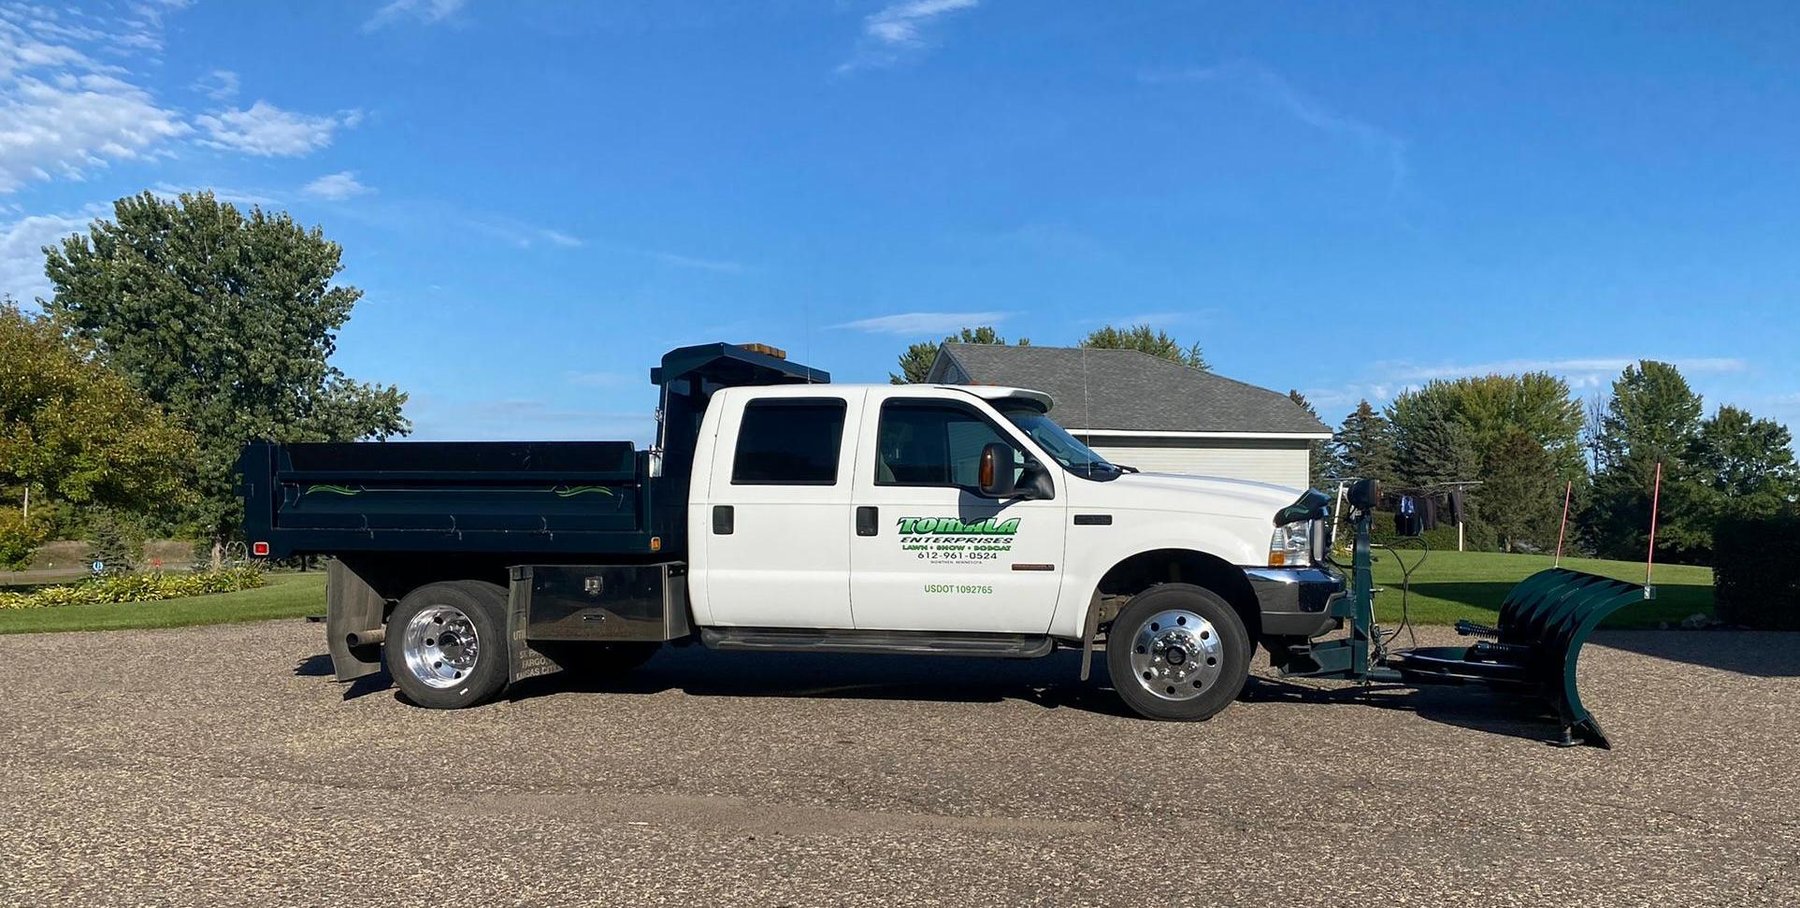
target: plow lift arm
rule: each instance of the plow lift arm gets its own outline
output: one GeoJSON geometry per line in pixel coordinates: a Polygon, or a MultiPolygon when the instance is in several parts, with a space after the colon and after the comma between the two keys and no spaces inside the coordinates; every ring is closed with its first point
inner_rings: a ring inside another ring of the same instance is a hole
{"type": "Polygon", "coordinates": [[[1290,676],[1398,683],[1407,685],[1476,683],[1543,705],[1556,715],[1562,728],[1555,744],[1570,746],[1580,743],[1611,748],[1602,728],[1582,702],[1577,687],[1577,663],[1581,648],[1603,620],[1624,606],[1652,598],[1653,588],[1563,568],[1546,569],[1523,580],[1505,596],[1495,627],[1485,627],[1462,620],[1456,628],[1459,634],[1494,638],[1467,646],[1425,647],[1389,652],[1374,621],[1370,527],[1378,492],[1372,479],[1355,482],[1348,496],[1354,543],[1349,590],[1332,605],[1334,615],[1346,619],[1350,636],[1312,642],[1304,670],[1286,672],[1290,676]]]}

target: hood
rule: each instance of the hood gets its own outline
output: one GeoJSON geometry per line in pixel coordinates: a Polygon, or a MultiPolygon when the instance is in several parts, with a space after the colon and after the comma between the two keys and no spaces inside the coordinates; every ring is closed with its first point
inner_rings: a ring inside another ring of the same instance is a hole
{"type": "Polygon", "coordinates": [[[1266,483],[1195,475],[1155,473],[1129,473],[1107,483],[1089,484],[1084,491],[1113,505],[1143,510],[1189,512],[1255,520],[1271,524],[1277,511],[1297,500],[1305,490],[1266,483]]]}

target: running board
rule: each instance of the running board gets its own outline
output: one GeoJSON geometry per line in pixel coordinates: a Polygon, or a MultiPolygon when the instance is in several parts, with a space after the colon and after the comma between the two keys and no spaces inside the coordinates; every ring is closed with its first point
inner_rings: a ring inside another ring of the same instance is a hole
{"type": "Polygon", "coordinates": [[[699,629],[702,643],[710,649],[726,651],[786,651],[867,654],[935,655],[1003,658],[1035,658],[1047,655],[1055,648],[1055,641],[1047,636],[1035,635],[848,630],[723,627],[699,629]]]}

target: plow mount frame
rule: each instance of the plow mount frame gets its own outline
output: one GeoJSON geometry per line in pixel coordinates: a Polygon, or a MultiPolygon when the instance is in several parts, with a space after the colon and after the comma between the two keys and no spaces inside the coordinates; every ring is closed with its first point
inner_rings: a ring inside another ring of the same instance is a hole
{"type": "Polygon", "coordinates": [[[1549,742],[1563,746],[1584,744],[1610,749],[1610,741],[1579,695],[1576,672],[1580,651],[1600,623],[1622,607],[1653,598],[1654,588],[1554,566],[1525,578],[1507,594],[1492,628],[1460,620],[1455,627],[1459,635],[1487,637],[1468,646],[1428,647],[1389,651],[1374,619],[1371,538],[1373,487],[1352,507],[1353,551],[1348,590],[1331,604],[1331,614],[1342,619],[1349,635],[1311,642],[1304,650],[1306,669],[1283,671],[1284,676],[1335,679],[1407,685],[1475,684],[1541,704],[1560,721],[1560,735],[1549,742]]]}

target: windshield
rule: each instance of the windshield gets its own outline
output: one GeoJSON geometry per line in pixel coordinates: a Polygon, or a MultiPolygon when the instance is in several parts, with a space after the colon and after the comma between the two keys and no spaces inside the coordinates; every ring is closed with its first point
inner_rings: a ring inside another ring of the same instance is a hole
{"type": "Polygon", "coordinates": [[[1001,405],[998,409],[1010,422],[1023,431],[1067,470],[1084,478],[1099,480],[1112,480],[1124,471],[1110,462],[1075,438],[1041,411],[1026,405],[1001,405]]]}

